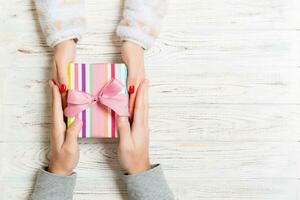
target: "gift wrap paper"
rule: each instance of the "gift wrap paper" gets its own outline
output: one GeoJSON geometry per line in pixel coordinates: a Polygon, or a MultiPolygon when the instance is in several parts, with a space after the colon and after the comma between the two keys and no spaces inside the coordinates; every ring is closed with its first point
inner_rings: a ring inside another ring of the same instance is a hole
{"type": "MultiPolygon", "coordinates": [[[[119,93],[127,94],[127,68],[125,64],[83,64],[76,63],[68,65],[68,89],[71,90],[71,89],[89,93],[94,95],[98,94],[101,89],[109,80],[113,79],[117,79],[124,85],[124,89],[119,93]]],[[[117,117],[115,112],[102,104],[96,103],[91,106],[87,109],[79,114],[78,113],[78,117],[83,121],[82,130],[79,137],[84,138],[117,138],[117,132],[116,119],[117,117]]],[[[67,122],[69,127],[74,119],[75,118],[68,117],[67,122]]]]}

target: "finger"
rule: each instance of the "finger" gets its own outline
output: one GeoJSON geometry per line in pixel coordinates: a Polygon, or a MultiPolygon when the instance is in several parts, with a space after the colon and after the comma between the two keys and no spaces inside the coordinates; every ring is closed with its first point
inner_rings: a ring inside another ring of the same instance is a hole
{"type": "Polygon", "coordinates": [[[128,65],[128,78],[127,82],[129,97],[129,119],[131,120],[133,119],[135,99],[136,97],[136,91],[140,83],[144,78],[144,69],[143,64],[136,65],[130,64],[132,65],[128,65]]]}
{"type": "Polygon", "coordinates": [[[149,119],[148,120],[149,116],[149,81],[146,79],[145,78],[144,85],[145,83],[144,99],[145,112],[144,117],[144,123],[146,126],[147,127],[148,127],[149,119]]]}
{"type": "Polygon", "coordinates": [[[78,144],[78,136],[82,128],[82,123],[81,119],[80,119],[76,117],[75,119],[67,130],[66,133],[66,138],[64,143],[64,147],[70,149],[76,148],[78,144]]]}
{"type": "Polygon", "coordinates": [[[129,121],[127,117],[122,117],[118,116],[117,122],[117,126],[120,139],[120,145],[122,145],[122,146],[127,144],[128,146],[131,141],[131,132],[130,125],[129,121]]]}
{"type": "Polygon", "coordinates": [[[133,135],[133,137],[134,141],[143,142],[140,144],[144,144],[144,145],[148,144],[149,140],[148,119],[148,81],[144,80],[141,84],[138,89],[137,94],[134,112],[134,117],[132,125],[133,135]]]}
{"type": "Polygon", "coordinates": [[[53,128],[51,138],[54,144],[61,146],[63,142],[64,138],[65,125],[64,123],[62,106],[61,101],[61,96],[59,92],[58,88],[52,80],[51,81],[50,79],[49,84],[52,90],[52,110],[53,128]]]}
{"type": "Polygon", "coordinates": [[[63,112],[61,99],[61,95],[57,86],[51,79],[49,82],[49,84],[52,89],[52,105],[53,117],[56,119],[63,119],[63,112]]]}
{"type": "Polygon", "coordinates": [[[143,122],[144,121],[145,111],[145,100],[144,102],[145,96],[144,98],[146,87],[146,83],[144,80],[139,86],[137,91],[136,100],[135,98],[134,112],[134,116],[133,121],[138,124],[143,122]]]}
{"type": "Polygon", "coordinates": [[[68,70],[68,66],[70,62],[63,60],[65,61],[58,62],[56,63],[57,71],[57,75],[58,81],[60,85],[63,84],[67,85],[68,81],[68,75],[67,77],[68,70]]]}
{"type": "Polygon", "coordinates": [[[136,91],[135,91],[138,86],[137,81],[137,79],[129,78],[128,77],[127,85],[128,85],[129,101],[129,118],[131,119],[133,118],[133,114],[134,106],[136,95],[136,91]]]}
{"type": "Polygon", "coordinates": [[[57,81],[59,86],[60,92],[62,96],[62,105],[64,109],[67,105],[67,95],[66,95],[68,83],[68,68],[69,62],[67,61],[62,61],[58,62],[55,62],[54,73],[57,73],[53,75],[57,77],[57,81]]]}
{"type": "Polygon", "coordinates": [[[130,120],[132,120],[134,116],[134,108],[136,96],[136,93],[132,93],[134,94],[130,94],[129,97],[129,116],[130,120]]]}
{"type": "Polygon", "coordinates": [[[55,83],[55,84],[59,85],[58,79],[57,75],[58,75],[56,63],[57,62],[53,61],[52,74],[53,80],[55,83]]]}

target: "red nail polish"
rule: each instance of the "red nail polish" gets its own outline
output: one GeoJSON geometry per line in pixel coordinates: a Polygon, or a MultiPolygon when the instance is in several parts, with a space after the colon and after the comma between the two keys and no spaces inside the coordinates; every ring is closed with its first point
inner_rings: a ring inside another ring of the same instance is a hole
{"type": "Polygon", "coordinates": [[[129,86],[128,92],[130,93],[128,94],[133,94],[134,92],[134,85],[130,85],[132,86],[129,86]]]}
{"type": "Polygon", "coordinates": [[[67,88],[65,84],[60,84],[59,88],[60,92],[61,93],[65,93],[67,90],[67,88]]]}

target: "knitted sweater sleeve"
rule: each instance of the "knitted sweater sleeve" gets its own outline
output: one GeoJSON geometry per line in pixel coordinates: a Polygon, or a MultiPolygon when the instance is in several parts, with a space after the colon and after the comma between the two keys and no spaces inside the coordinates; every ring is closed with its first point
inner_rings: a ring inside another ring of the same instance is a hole
{"type": "Polygon", "coordinates": [[[84,0],[35,0],[35,3],[39,19],[40,24],[47,41],[47,44],[52,47],[65,40],[72,39],[80,40],[85,31],[86,27],[86,22],[84,4],[84,0]]]}
{"type": "Polygon", "coordinates": [[[167,0],[125,0],[124,8],[123,12],[123,16],[117,28],[117,34],[122,40],[131,41],[141,46],[146,49],[151,48],[154,44],[155,40],[158,36],[160,32],[162,24],[163,19],[165,15],[167,6],[167,0]]]}

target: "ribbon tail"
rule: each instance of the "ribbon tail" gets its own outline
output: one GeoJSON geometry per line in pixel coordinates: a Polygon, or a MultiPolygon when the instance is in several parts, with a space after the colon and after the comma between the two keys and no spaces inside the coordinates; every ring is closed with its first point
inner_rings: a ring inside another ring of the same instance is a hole
{"type": "Polygon", "coordinates": [[[68,105],[64,110],[64,112],[65,116],[72,117],[74,117],[80,113],[85,110],[89,107],[89,104],[68,104],[68,105]]]}

